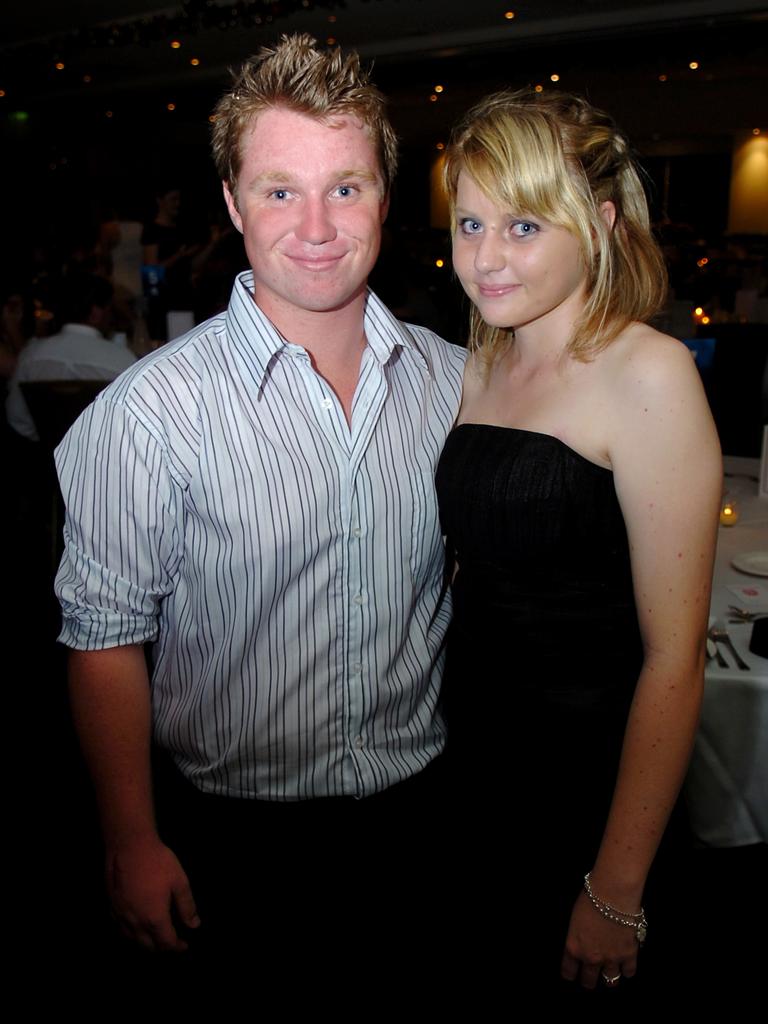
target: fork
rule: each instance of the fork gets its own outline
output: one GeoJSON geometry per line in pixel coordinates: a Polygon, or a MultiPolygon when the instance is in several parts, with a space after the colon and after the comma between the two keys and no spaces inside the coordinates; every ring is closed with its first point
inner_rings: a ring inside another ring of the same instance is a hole
{"type": "Polygon", "coordinates": [[[710,651],[709,645],[711,644],[712,652],[710,655],[715,657],[719,666],[722,668],[731,668],[722,654],[718,645],[715,641],[713,635],[713,628],[710,628],[707,634],[707,650],[710,651]]]}
{"type": "Polygon", "coordinates": [[[729,604],[729,611],[738,618],[731,621],[752,622],[758,619],[768,616],[768,613],[764,612],[752,612],[729,604]]]}
{"type": "MultiPolygon", "coordinates": [[[[709,637],[717,643],[723,642],[730,652],[740,670],[750,670],[750,666],[740,657],[733,644],[727,631],[721,628],[713,627],[709,630],[709,637]]],[[[721,665],[720,657],[717,662],[721,665]]]]}

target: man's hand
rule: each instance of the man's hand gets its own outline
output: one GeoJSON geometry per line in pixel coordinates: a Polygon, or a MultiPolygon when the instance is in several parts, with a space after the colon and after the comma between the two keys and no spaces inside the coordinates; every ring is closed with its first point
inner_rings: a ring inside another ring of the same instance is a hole
{"type": "Polygon", "coordinates": [[[173,851],[162,843],[158,837],[152,837],[134,841],[107,852],[106,880],[113,911],[124,934],[149,950],[183,952],[189,946],[176,932],[177,922],[190,929],[198,928],[200,922],[187,876],[173,851]]]}

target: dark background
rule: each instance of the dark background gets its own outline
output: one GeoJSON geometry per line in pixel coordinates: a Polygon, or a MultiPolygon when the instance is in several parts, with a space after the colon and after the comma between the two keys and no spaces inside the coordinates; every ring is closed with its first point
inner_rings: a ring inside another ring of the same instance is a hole
{"type": "Polygon", "coordinates": [[[502,4],[493,0],[350,0],[346,2],[225,3],[196,0],[162,9],[156,0],[76,0],[64,4],[51,0],[4,7],[0,20],[0,133],[5,156],[0,165],[3,260],[14,260],[25,241],[81,231],[112,209],[139,221],[153,214],[152,187],[159,178],[178,180],[185,188],[186,216],[197,220],[202,234],[211,211],[220,210],[219,188],[208,153],[208,115],[229,80],[228,68],[283,31],[305,30],[359,50],[390,100],[393,120],[402,142],[402,171],[393,197],[392,228],[429,226],[428,171],[437,143],[446,142],[451,124],[474,101],[492,89],[540,84],[552,89],[551,74],[561,75],[556,87],[581,92],[614,115],[636,145],[652,178],[654,218],[690,225],[694,235],[715,235],[726,230],[730,157],[736,135],[757,128],[768,131],[765,98],[768,93],[765,6],[755,2],[637,2],[625,5],[597,0],[502,4]],[[444,86],[436,101],[429,100],[437,83],[444,86]]]}

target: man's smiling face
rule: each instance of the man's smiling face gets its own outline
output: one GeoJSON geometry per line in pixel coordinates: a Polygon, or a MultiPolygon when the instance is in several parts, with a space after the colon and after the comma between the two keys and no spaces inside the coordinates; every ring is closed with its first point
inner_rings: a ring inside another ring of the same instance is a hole
{"type": "Polygon", "coordinates": [[[387,211],[378,156],[365,127],[352,117],[336,117],[324,122],[278,106],[259,114],[244,135],[242,163],[234,197],[225,185],[225,196],[234,225],[243,233],[246,250],[254,276],[254,299],[269,319],[282,324],[299,314],[339,310],[358,300],[362,303],[369,274],[379,254],[381,227],[387,211]]]}

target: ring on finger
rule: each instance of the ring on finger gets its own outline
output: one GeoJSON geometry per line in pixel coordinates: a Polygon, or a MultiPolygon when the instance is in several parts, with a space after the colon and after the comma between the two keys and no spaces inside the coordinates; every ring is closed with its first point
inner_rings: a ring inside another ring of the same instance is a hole
{"type": "Polygon", "coordinates": [[[601,972],[602,979],[606,985],[611,986],[616,985],[621,978],[621,972],[620,972],[613,976],[608,976],[605,972],[601,972]]]}

